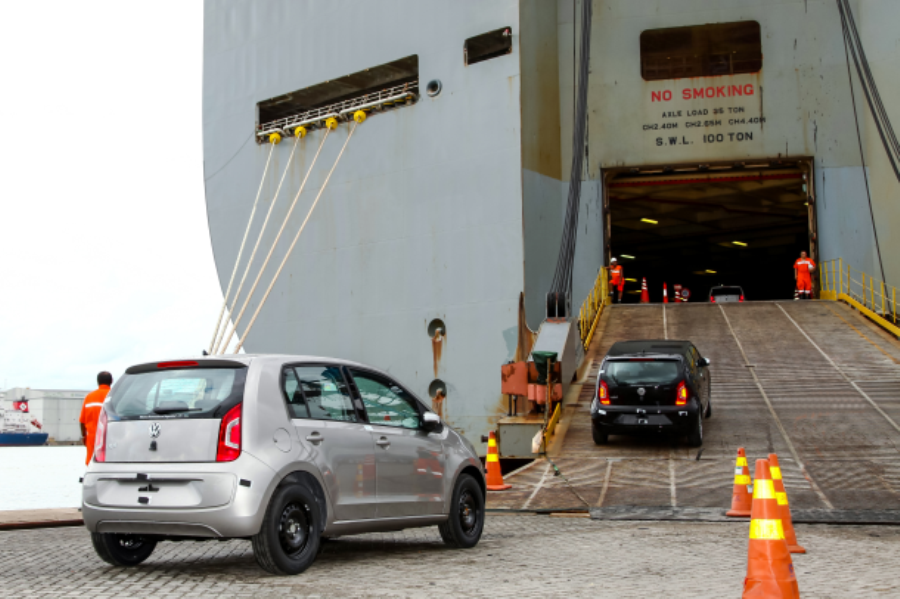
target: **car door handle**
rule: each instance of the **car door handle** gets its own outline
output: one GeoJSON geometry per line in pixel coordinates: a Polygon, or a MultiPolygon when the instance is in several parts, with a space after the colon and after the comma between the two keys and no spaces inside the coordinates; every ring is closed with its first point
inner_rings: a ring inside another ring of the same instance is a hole
{"type": "Polygon", "coordinates": [[[324,437],[319,433],[315,432],[307,436],[306,435],[306,440],[314,444],[320,443],[324,441],[324,437]]]}
{"type": "Polygon", "coordinates": [[[390,446],[390,442],[387,437],[380,437],[376,442],[376,444],[382,447],[386,447],[390,446]]]}

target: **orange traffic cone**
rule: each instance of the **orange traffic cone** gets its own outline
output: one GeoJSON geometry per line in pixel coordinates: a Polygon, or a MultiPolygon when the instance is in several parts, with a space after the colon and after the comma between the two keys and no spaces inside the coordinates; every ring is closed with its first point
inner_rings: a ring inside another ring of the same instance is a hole
{"type": "Polygon", "coordinates": [[[776,498],[774,482],[771,478],[768,460],[760,459],[756,461],[751,520],[750,524],[747,573],[744,582],[743,598],[799,598],[799,589],[790,554],[788,550],[780,517],[780,508],[776,498]]]}
{"type": "Polygon", "coordinates": [[[748,489],[751,484],[747,462],[744,448],[739,447],[735,465],[732,504],[731,508],[726,514],[726,516],[733,517],[749,517],[751,513],[752,499],[748,489]]]}
{"type": "Polygon", "coordinates": [[[666,284],[664,281],[663,288],[663,303],[668,303],[667,288],[666,284]]]}
{"type": "Polygon", "coordinates": [[[642,287],[640,303],[649,303],[649,295],[647,286],[646,277],[644,277],[642,283],[642,287]]]}
{"type": "Polygon", "coordinates": [[[798,544],[795,531],[792,522],[792,518],[777,456],[776,454],[769,454],[770,472],[775,486],[776,498],[781,510],[781,518],[786,540],[790,553],[806,553],[806,549],[798,544]]]}
{"type": "Polygon", "coordinates": [[[491,491],[498,491],[510,489],[512,486],[504,483],[499,461],[499,456],[495,434],[492,430],[489,435],[488,446],[488,451],[486,457],[487,475],[486,479],[487,485],[487,489],[491,491]]]}

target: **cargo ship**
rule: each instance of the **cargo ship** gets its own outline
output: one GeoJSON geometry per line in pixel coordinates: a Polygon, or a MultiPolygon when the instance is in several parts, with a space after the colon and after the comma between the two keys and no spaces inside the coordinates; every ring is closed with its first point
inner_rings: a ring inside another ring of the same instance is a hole
{"type": "Polygon", "coordinates": [[[42,432],[42,426],[39,421],[28,413],[27,402],[23,401],[16,401],[13,409],[0,408],[0,446],[41,446],[47,444],[49,434],[42,432]]]}
{"type": "Polygon", "coordinates": [[[240,337],[245,351],[335,356],[373,364],[396,375],[482,450],[481,438],[509,412],[499,376],[501,364],[526,358],[542,321],[570,219],[566,216],[571,183],[580,181],[577,239],[571,261],[571,314],[575,314],[614,255],[624,267],[625,301],[638,301],[646,279],[651,302],[662,301],[663,283],[689,290],[693,302],[721,284],[743,286],[748,301],[789,298],[793,292],[793,264],[803,250],[817,261],[836,259],[894,282],[900,277],[900,263],[879,258],[896,255],[900,217],[893,200],[900,192],[846,43],[847,8],[871,62],[865,68],[881,86],[888,114],[900,104],[894,77],[898,3],[812,0],[676,0],[637,2],[630,0],[585,0],[406,0],[386,1],[206,0],[204,21],[203,136],[207,213],[218,275],[237,332],[217,353],[233,352],[240,337]],[[576,101],[584,61],[589,60],[586,116],[576,101]],[[571,167],[577,152],[585,154],[580,173],[571,167]]]}

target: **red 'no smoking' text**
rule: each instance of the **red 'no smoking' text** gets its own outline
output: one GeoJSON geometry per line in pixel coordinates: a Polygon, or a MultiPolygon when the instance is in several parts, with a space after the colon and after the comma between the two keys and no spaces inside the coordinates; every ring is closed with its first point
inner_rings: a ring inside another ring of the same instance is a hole
{"type": "MultiPolygon", "coordinates": [[[[712,86],[696,88],[686,88],[682,90],[681,95],[683,100],[703,99],[724,98],[740,96],[751,96],[755,93],[753,84],[747,84],[743,85],[734,85],[712,86]]],[[[673,93],[670,89],[661,91],[651,92],[651,102],[667,102],[673,100],[673,93]]]]}

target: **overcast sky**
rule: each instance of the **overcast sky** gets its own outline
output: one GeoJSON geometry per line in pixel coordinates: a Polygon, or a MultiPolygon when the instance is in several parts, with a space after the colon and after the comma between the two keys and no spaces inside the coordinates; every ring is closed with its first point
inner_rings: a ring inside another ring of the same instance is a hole
{"type": "Polygon", "coordinates": [[[96,372],[109,369],[117,378],[129,364],[196,353],[209,344],[221,300],[209,239],[204,195],[201,118],[202,70],[202,1],[173,0],[148,3],[95,0],[84,2],[34,0],[3,3],[0,14],[0,54],[3,66],[0,93],[0,354],[0,387],[94,389],[96,372]]]}

